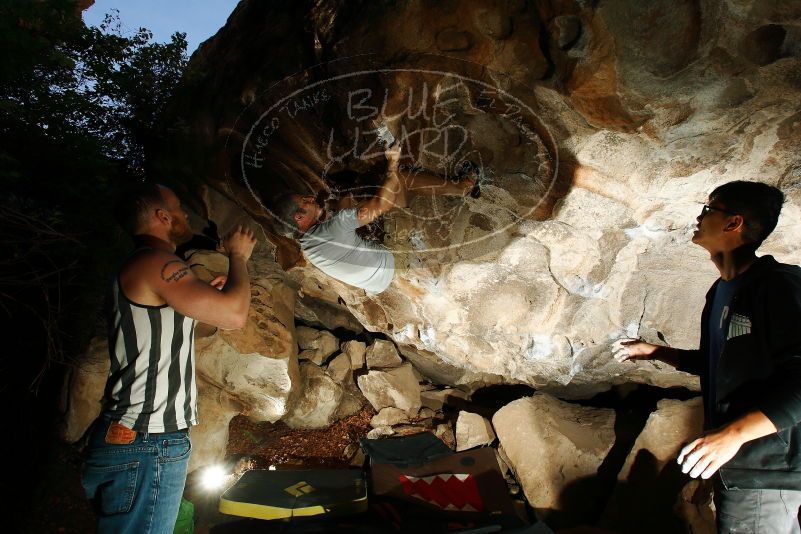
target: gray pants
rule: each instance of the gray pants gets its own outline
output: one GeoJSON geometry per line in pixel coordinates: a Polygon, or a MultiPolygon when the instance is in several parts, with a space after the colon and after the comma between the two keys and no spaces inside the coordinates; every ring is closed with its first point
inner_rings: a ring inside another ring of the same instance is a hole
{"type": "Polygon", "coordinates": [[[715,484],[714,502],[716,507],[718,533],[725,534],[801,534],[798,519],[799,507],[801,507],[801,491],[775,490],[726,490],[719,482],[715,484]]]}

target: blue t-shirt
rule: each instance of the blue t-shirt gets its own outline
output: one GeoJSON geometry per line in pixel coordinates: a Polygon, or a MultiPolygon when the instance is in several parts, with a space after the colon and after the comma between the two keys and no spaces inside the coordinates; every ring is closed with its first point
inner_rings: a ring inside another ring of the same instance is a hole
{"type": "Polygon", "coordinates": [[[716,426],[713,419],[714,413],[714,407],[717,400],[716,383],[718,362],[727,336],[727,328],[731,311],[730,306],[733,298],[739,289],[742,281],[742,276],[738,276],[731,280],[727,281],[721,279],[716,288],[709,317],[708,329],[709,333],[709,368],[708,399],[706,405],[706,423],[709,428],[716,426]]]}

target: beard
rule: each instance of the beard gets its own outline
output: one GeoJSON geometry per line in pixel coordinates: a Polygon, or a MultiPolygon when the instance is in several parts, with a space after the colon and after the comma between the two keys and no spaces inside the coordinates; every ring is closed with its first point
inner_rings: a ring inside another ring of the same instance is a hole
{"type": "Polygon", "coordinates": [[[187,224],[183,223],[176,224],[174,221],[169,234],[171,241],[177,245],[181,245],[187,243],[193,238],[194,234],[191,229],[187,224]]]}

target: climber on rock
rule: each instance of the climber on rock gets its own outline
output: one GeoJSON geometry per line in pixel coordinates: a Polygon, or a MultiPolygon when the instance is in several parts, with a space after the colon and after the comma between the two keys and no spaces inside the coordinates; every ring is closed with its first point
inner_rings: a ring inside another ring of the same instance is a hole
{"type": "Polygon", "coordinates": [[[399,143],[395,142],[385,150],[388,166],[385,179],[376,195],[355,205],[352,198],[341,199],[337,212],[330,216],[315,196],[290,193],[281,195],[273,203],[272,210],[277,219],[277,225],[288,237],[299,238],[301,248],[307,260],[329,276],[372,293],[380,293],[390,285],[394,277],[395,263],[392,252],[378,242],[364,239],[356,233],[357,228],[367,225],[394,207],[406,207],[413,196],[421,194],[463,196],[470,194],[475,198],[478,193],[478,167],[471,162],[465,162],[457,176],[457,181],[451,181],[442,176],[426,171],[407,171],[399,169],[401,149],[399,143]]]}
{"type": "Polygon", "coordinates": [[[705,433],[684,447],[677,458],[682,470],[693,478],[713,479],[719,532],[799,532],[798,513],[801,502],[801,310],[801,268],[780,263],[770,256],[757,257],[755,252],[776,226],[785,195],[777,188],[761,183],[737,181],[718,186],[712,193],[697,219],[697,228],[691,241],[707,250],[720,275],[707,294],[701,320],[700,349],[684,350],[633,340],[624,340],[617,360],[657,359],[700,376],[705,408],[705,433]]]}

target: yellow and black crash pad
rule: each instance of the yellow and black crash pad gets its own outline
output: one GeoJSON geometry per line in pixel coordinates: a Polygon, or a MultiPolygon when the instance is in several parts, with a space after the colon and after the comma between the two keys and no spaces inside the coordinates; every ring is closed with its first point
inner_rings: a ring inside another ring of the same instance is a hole
{"type": "Polygon", "coordinates": [[[344,515],[363,512],[368,508],[366,484],[362,470],[251,470],[244,473],[240,479],[220,497],[219,512],[237,516],[269,520],[326,515],[344,515]]]}

